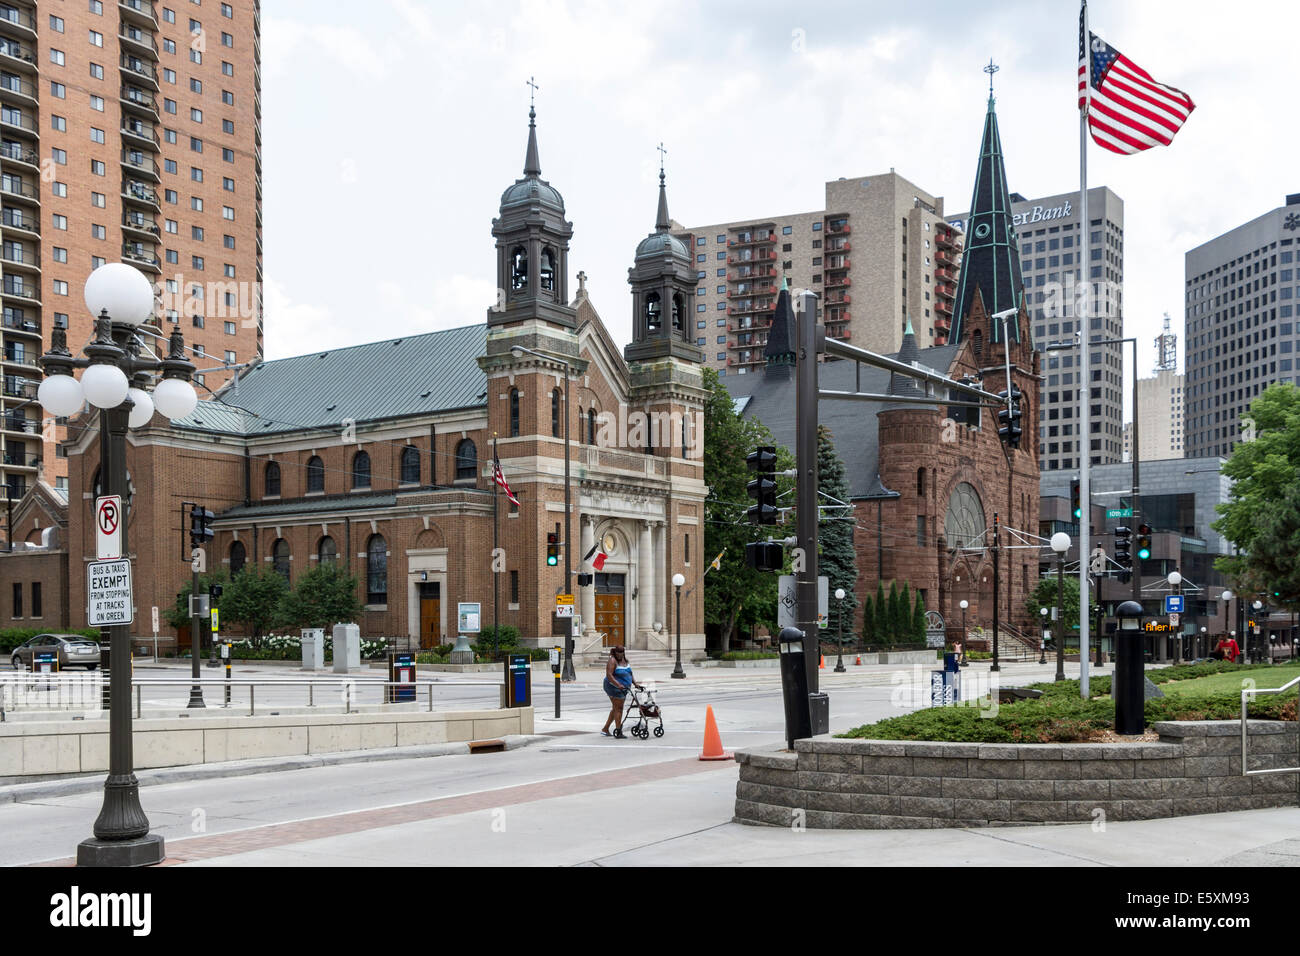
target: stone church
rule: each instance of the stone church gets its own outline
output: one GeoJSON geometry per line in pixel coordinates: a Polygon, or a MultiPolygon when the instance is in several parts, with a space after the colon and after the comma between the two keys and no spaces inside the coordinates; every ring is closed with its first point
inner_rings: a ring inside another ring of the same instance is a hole
{"type": "MultiPolygon", "coordinates": [[[[859,609],[854,632],[861,633],[861,601],[876,594],[877,582],[907,584],[922,596],[926,609],[943,614],[950,639],[961,639],[963,615],[959,602],[967,600],[966,626],[991,628],[993,616],[993,530],[995,515],[1001,531],[999,616],[1006,632],[1002,644],[1037,646],[1038,623],[1025,612],[1025,599],[1037,582],[1040,550],[1032,544],[1038,531],[1039,481],[1036,398],[1039,393],[1039,356],[1033,347],[994,103],[990,96],[959,279],[953,325],[948,345],[920,350],[909,322],[905,321],[902,349],[891,357],[939,371],[954,379],[978,376],[985,391],[1005,390],[1008,375],[1023,395],[1023,438],[1018,449],[1005,448],[998,436],[997,409],[983,408],[978,423],[956,425],[946,407],[895,401],[874,406],[858,400],[824,400],[819,402],[819,420],[831,429],[837,452],[845,463],[855,524],[859,609]],[[1004,325],[990,317],[1010,309],[1018,310],[1004,325]]],[[[754,374],[723,379],[744,414],[763,422],[781,445],[794,450],[795,408],[792,347],[795,317],[783,293],[766,346],[766,368],[754,374]]],[[[820,385],[823,390],[868,392],[905,398],[923,395],[913,379],[850,362],[831,360],[820,366],[820,385]]]]}
{"type": "MultiPolygon", "coordinates": [[[[541,176],[535,112],[530,108],[523,176],[505,189],[493,227],[498,297],[482,323],[260,363],[182,420],[155,419],[129,434],[130,540],[135,565],[136,635],[149,636],[150,607],[167,608],[189,578],[186,501],[217,513],[208,566],[234,572],[257,563],[294,581],[321,562],[343,563],[360,581],[363,633],[427,647],[455,640],[461,603],[478,602],[484,624],[514,625],[525,642],[550,647],[563,623],[554,616],[557,594],[574,594],[582,632],[575,649],[590,660],[614,644],[668,654],[676,618],[673,576],[686,578],[680,593],[683,656],[703,656],[703,590],[702,355],[691,340],[686,315],[695,280],[689,251],[671,235],[662,172],[655,229],[638,245],[629,277],[635,318],[633,342],[620,353],[583,287],[571,292],[569,246],[573,230],[560,192],[541,176]],[[512,504],[494,478],[494,456],[519,505],[512,504]],[[565,582],[565,548],[572,578],[565,582]]],[[[70,444],[66,597],[71,627],[85,625],[85,562],[94,552],[91,510],[99,473],[97,429],[89,428],[70,444]]]]}

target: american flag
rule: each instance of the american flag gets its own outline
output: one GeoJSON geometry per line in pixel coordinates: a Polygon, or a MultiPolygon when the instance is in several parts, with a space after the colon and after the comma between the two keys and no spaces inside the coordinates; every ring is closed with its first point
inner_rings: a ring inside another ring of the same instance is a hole
{"type": "Polygon", "coordinates": [[[498,458],[494,454],[494,481],[496,485],[500,486],[511,503],[520,508],[520,503],[512,491],[503,474],[501,468],[498,458]]]}
{"type": "Polygon", "coordinates": [[[1117,153],[1129,154],[1145,150],[1156,145],[1168,145],[1195,107],[1192,99],[1180,90],[1157,82],[1145,71],[1093,33],[1088,32],[1085,45],[1085,12],[1080,13],[1078,82],[1079,108],[1086,111],[1091,135],[1098,145],[1117,153]]]}

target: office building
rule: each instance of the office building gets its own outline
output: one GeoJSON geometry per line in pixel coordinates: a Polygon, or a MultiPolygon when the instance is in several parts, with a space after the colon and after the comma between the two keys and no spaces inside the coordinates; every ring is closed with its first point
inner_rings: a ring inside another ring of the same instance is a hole
{"type": "Polygon", "coordinates": [[[53,487],[66,488],[68,471],[58,443],[68,436],[61,423],[45,422],[34,398],[40,376],[37,361],[50,343],[50,329],[62,325],[77,348],[92,335],[93,318],[84,308],[83,282],[98,265],[119,260],[134,265],[156,285],[160,298],[155,329],[165,336],[179,322],[203,372],[203,384],[214,388],[230,377],[224,366],[248,362],[262,355],[261,279],[260,17],[258,0],[161,5],[145,0],[54,0],[40,4],[8,0],[0,4],[0,263],[3,270],[3,391],[0,408],[4,447],[0,476],[11,498],[20,498],[40,477],[53,487]]]}
{"type": "MultiPolygon", "coordinates": [[[[1154,376],[1137,380],[1137,396],[1138,430],[1141,458],[1143,462],[1184,457],[1183,381],[1184,376],[1171,369],[1160,369],[1154,376]]],[[[1124,427],[1124,461],[1131,461],[1132,447],[1132,422],[1124,427]]]]}
{"type": "Polygon", "coordinates": [[[809,288],[820,296],[819,314],[829,335],[884,354],[899,350],[909,317],[922,348],[946,344],[951,326],[960,250],[957,232],[943,220],[943,199],[931,195],[893,172],[825,183],[825,209],[782,216],[765,215],[713,225],[683,227],[674,233],[690,247],[696,265],[695,344],[704,350],[706,363],[724,375],[760,371],[765,361],[763,353],[783,278],[792,289],[809,288]]]}
{"type": "MultiPolygon", "coordinates": [[[[1074,343],[1080,246],[1078,190],[1033,200],[1011,192],[1011,207],[1026,298],[1031,314],[1034,346],[1041,352],[1049,345],[1074,343]]],[[[1089,275],[1095,291],[1089,305],[1091,337],[1113,339],[1123,337],[1123,270],[1124,202],[1106,186],[1089,189],[1089,211],[1091,240],[1089,275]]],[[[1080,462],[1077,426],[1078,352],[1074,350],[1046,353],[1039,398],[1040,466],[1045,471],[1078,469],[1080,462]]],[[[1091,353],[1090,458],[1092,465],[1120,462],[1123,450],[1123,353],[1120,345],[1095,347],[1091,353]]],[[[949,222],[965,230],[967,214],[949,217],[949,222]]]]}
{"type": "Polygon", "coordinates": [[[1241,420],[1261,391],[1273,382],[1295,382],[1296,317],[1293,311],[1300,296],[1300,283],[1295,256],[1300,240],[1300,193],[1287,196],[1285,204],[1185,253],[1186,449],[1188,456],[1229,456],[1241,435],[1241,420]]]}

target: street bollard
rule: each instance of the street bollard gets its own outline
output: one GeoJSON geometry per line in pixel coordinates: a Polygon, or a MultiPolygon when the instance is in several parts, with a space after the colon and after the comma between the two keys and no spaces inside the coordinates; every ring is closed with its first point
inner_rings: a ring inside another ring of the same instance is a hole
{"type": "Polygon", "coordinates": [[[550,654],[550,662],[554,679],[554,719],[560,719],[561,715],[561,647],[557,645],[552,650],[550,654]]]}
{"type": "Polygon", "coordinates": [[[231,703],[231,687],[230,682],[232,674],[231,645],[229,641],[222,642],[221,651],[221,655],[224,660],[226,685],[225,684],[224,706],[229,707],[231,703]]]}

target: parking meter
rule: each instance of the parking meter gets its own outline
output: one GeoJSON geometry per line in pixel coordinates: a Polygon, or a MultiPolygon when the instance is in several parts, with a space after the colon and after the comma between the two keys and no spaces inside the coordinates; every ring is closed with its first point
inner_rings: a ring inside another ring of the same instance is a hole
{"type": "Polygon", "coordinates": [[[555,645],[550,653],[550,663],[554,680],[554,719],[559,719],[561,715],[561,681],[562,677],[561,658],[561,646],[555,645]]]}
{"type": "Polygon", "coordinates": [[[798,628],[786,627],[779,633],[780,661],[785,718],[786,736],[789,748],[793,750],[795,740],[812,737],[812,725],[804,647],[804,632],[798,628]]]}

